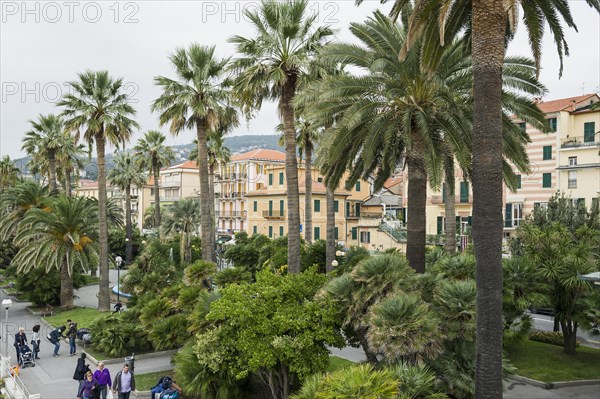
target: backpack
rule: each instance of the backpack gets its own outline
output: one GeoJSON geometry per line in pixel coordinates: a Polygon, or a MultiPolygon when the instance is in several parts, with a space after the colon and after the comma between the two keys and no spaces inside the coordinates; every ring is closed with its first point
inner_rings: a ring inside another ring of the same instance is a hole
{"type": "Polygon", "coordinates": [[[160,395],[160,399],[178,399],[179,397],[179,392],[175,389],[166,389],[168,390],[164,390],[160,395]]]}
{"type": "Polygon", "coordinates": [[[171,389],[172,385],[172,379],[168,376],[164,376],[166,377],[163,377],[161,385],[164,390],[171,389]]]}

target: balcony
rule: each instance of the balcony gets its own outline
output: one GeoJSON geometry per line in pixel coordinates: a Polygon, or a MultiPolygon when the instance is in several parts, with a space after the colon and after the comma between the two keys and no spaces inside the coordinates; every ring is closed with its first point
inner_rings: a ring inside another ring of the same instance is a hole
{"type": "Polygon", "coordinates": [[[162,188],[174,188],[181,187],[181,182],[179,181],[162,181],[162,179],[159,183],[159,187],[162,188]]]}
{"type": "Polygon", "coordinates": [[[273,220],[285,220],[285,213],[284,211],[283,215],[279,212],[281,211],[263,211],[263,218],[273,220]]]}
{"type": "MultiPolygon", "coordinates": [[[[472,197],[470,196],[466,197],[462,197],[462,199],[460,195],[459,196],[455,196],[455,203],[456,205],[465,204],[471,204],[472,202],[472,197]]],[[[430,197],[431,201],[432,204],[437,205],[441,205],[445,203],[442,195],[434,195],[430,197]]]]}
{"type": "Polygon", "coordinates": [[[590,137],[578,136],[574,136],[572,137],[568,137],[561,140],[561,148],[570,148],[585,147],[589,147],[600,146],[600,141],[595,141],[595,136],[590,137]]]}
{"type": "Polygon", "coordinates": [[[160,199],[161,202],[176,202],[180,200],[181,198],[178,196],[161,196],[160,199]]]}
{"type": "Polygon", "coordinates": [[[215,216],[222,219],[225,218],[231,218],[229,219],[236,218],[246,218],[246,211],[218,211],[220,212],[215,212],[215,216]]]}
{"type": "Polygon", "coordinates": [[[384,215],[380,212],[361,212],[360,214],[360,218],[373,219],[381,219],[383,216],[384,215]]]}

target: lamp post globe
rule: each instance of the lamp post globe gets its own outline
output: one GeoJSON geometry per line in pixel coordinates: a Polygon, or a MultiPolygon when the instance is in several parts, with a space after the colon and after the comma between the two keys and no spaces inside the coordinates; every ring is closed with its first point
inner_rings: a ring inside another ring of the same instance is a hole
{"type": "Polygon", "coordinates": [[[334,259],[331,263],[331,265],[334,269],[335,268],[339,265],[338,261],[334,259]]]}

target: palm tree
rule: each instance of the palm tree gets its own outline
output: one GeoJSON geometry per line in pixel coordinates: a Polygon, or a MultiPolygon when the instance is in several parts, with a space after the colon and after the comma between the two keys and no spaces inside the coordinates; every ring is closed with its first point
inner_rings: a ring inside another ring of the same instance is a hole
{"type": "Polygon", "coordinates": [[[50,196],[57,192],[50,192],[48,186],[42,186],[38,183],[32,180],[24,180],[4,190],[0,196],[0,214],[3,216],[0,219],[0,240],[7,241],[12,239],[17,233],[21,225],[26,212],[33,208],[46,208],[46,204],[50,196]]]}
{"type": "MultiPolygon", "coordinates": [[[[473,84],[474,101],[473,124],[473,237],[477,262],[478,311],[477,368],[475,396],[479,398],[500,398],[502,394],[502,268],[501,248],[503,228],[502,211],[502,152],[502,72],[507,40],[512,38],[518,19],[519,3],[523,10],[523,22],[527,30],[532,51],[538,70],[540,66],[542,39],[545,24],[548,23],[554,37],[561,64],[558,74],[562,74],[562,58],[568,51],[561,19],[570,27],[576,28],[567,0],[542,0],[501,2],[493,0],[416,0],[409,24],[409,39],[406,43],[406,49],[424,36],[428,49],[424,53],[424,67],[431,69],[439,58],[440,48],[448,38],[453,38],[461,29],[471,33],[474,77],[473,84]]],[[[393,16],[397,17],[411,2],[407,0],[394,0],[393,16]]],[[[585,0],[589,6],[600,12],[600,0],[585,0]]]]}
{"type": "Polygon", "coordinates": [[[292,103],[296,94],[299,82],[308,75],[311,61],[316,52],[333,33],[328,27],[314,27],[317,15],[307,16],[307,0],[294,0],[287,2],[279,2],[272,0],[263,0],[256,10],[249,9],[244,13],[252,23],[257,32],[254,38],[235,36],[229,41],[236,45],[239,56],[232,64],[237,77],[234,88],[247,113],[260,108],[264,99],[279,100],[279,113],[284,126],[286,161],[288,245],[288,270],[292,273],[300,273],[300,221],[296,147],[295,111],[292,103]]]}
{"type": "Polygon", "coordinates": [[[15,166],[14,161],[10,159],[9,155],[4,155],[0,161],[0,193],[6,189],[16,182],[18,177],[21,171],[15,166]]]}
{"type": "Polygon", "coordinates": [[[162,228],[165,234],[173,234],[177,232],[180,234],[180,257],[182,266],[190,264],[192,260],[191,247],[191,241],[192,235],[197,229],[201,221],[201,207],[197,200],[188,198],[174,203],[168,207],[163,220],[162,228]]]}
{"type": "Polygon", "coordinates": [[[75,266],[79,266],[83,271],[87,271],[97,260],[98,253],[97,230],[97,203],[85,197],[67,197],[62,195],[48,202],[46,209],[33,208],[26,212],[23,222],[23,226],[15,237],[15,244],[21,248],[11,263],[17,266],[18,273],[26,273],[36,267],[45,267],[46,273],[54,267],[60,271],[61,284],[60,301],[61,309],[73,309],[73,274],[75,266]]]}
{"type": "Polygon", "coordinates": [[[109,172],[107,176],[110,183],[115,186],[124,191],[125,195],[125,212],[126,234],[126,248],[125,261],[127,265],[132,261],[133,255],[132,227],[131,216],[131,186],[134,185],[140,189],[146,183],[146,175],[138,169],[138,165],[136,165],[134,159],[130,153],[124,152],[119,152],[114,159],[114,167],[109,172]]]}
{"type": "Polygon", "coordinates": [[[135,114],[134,108],[128,104],[126,95],[123,90],[123,79],[114,80],[106,71],[87,71],[78,75],[79,81],[68,82],[71,92],[65,95],[57,105],[66,107],[62,114],[65,119],[65,127],[70,132],[74,132],[77,138],[83,133],[83,139],[88,142],[90,146],[95,142],[96,148],[98,176],[99,228],[99,265],[100,275],[98,305],[99,310],[106,311],[110,309],[110,297],[108,273],[108,236],[105,151],[106,141],[115,145],[127,142],[131,135],[131,130],[140,126],[129,116],[135,114]]]}
{"type": "Polygon", "coordinates": [[[159,185],[159,173],[161,168],[169,165],[175,158],[174,152],[170,146],[164,145],[166,138],[161,132],[154,130],[150,130],[145,134],[143,138],[139,139],[137,144],[134,148],[135,154],[135,159],[141,169],[144,169],[153,175],[154,193],[154,219],[153,228],[159,228],[161,223],[160,198],[159,185]]]}
{"type": "MultiPolygon", "coordinates": [[[[57,155],[57,169],[59,176],[62,175],[64,190],[67,196],[72,196],[72,187],[71,183],[73,171],[82,169],[84,166],[83,157],[85,153],[85,146],[82,144],[77,144],[77,139],[74,137],[70,137],[70,140],[68,140],[57,155]]],[[[78,178],[75,175],[75,180],[78,178]]]]}
{"type": "Polygon", "coordinates": [[[50,190],[53,191],[57,189],[56,166],[56,157],[63,147],[68,145],[70,140],[69,136],[65,133],[63,123],[61,117],[53,114],[45,115],[40,114],[37,121],[29,120],[32,129],[25,134],[22,149],[33,156],[32,161],[34,162],[40,158],[48,161],[48,168],[47,168],[50,190]]]}
{"type": "Polygon", "coordinates": [[[215,55],[215,46],[209,47],[192,44],[189,49],[179,48],[170,56],[170,60],[175,68],[176,79],[159,76],[155,78],[155,83],[162,88],[163,94],[152,103],[152,110],[160,112],[159,119],[161,126],[170,123],[170,130],[172,134],[176,135],[184,129],[190,129],[195,128],[198,142],[198,161],[200,184],[200,203],[203,215],[208,215],[201,220],[202,249],[202,256],[205,261],[215,261],[215,230],[210,216],[210,206],[208,172],[207,132],[211,129],[216,129],[222,126],[238,126],[237,110],[230,103],[230,94],[222,78],[228,63],[228,59],[218,59],[215,55]]]}

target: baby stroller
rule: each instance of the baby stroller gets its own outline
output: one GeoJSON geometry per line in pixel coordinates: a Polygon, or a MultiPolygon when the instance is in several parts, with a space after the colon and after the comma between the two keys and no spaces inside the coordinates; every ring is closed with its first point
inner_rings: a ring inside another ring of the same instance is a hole
{"type": "Polygon", "coordinates": [[[35,367],[35,361],[33,353],[29,347],[28,345],[24,345],[20,347],[20,359],[19,363],[22,368],[29,366],[35,367]]]}

